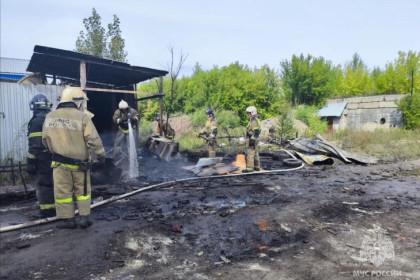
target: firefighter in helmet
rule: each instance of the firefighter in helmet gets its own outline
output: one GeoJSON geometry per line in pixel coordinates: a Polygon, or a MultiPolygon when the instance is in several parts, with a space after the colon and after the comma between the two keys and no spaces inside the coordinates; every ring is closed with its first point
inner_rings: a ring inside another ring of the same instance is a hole
{"type": "Polygon", "coordinates": [[[115,139],[113,157],[115,159],[124,157],[122,155],[123,149],[127,155],[128,153],[127,149],[128,147],[128,143],[129,127],[128,122],[130,122],[135,135],[136,146],[137,145],[138,137],[138,124],[140,117],[139,113],[134,109],[129,107],[127,102],[123,100],[119,101],[118,109],[114,112],[113,119],[114,123],[117,123],[118,129],[115,139]]]}
{"type": "Polygon", "coordinates": [[[216,147],[217,141],[216,143],[217,129],[217,122],[216,122],[213,110],[210,108],[206,108],[205,112],[207,116],[207,120],[205,124],[205,127],[198,133],[197,137],[200,137],[201,135],[205,135],[206,139],[206,144],[209,158],[215,158],[216,156],[216,147]]]}
{"type": "Polygon", "coordinates": [[[87,99],[81,87],[66,87],[61,94],[61,100],[55,111],[48,114],[44,123],[42,135],[42,140],[44,144],[52,154],[52,161],[54,184],[54,191],[57,216],[60,220],[56,227],[61,228],[75,228],[76,226],[73,197],[75,197],[79,211],[81,227],[88,227],[93,223],[90,219],[91,189],[89,163],[89,152],[95,155],[98,160],[103,163],[105,158],[105,151],[102,142],[94,125],[89,115],[82,111],[82,104],[87,99]]]}
{"type": "Polygon", "coordinates": [[[260,161],[258,149],[259,140],[259,136],[261,131],[260,122],[257,116],[257,110],[254,106],[250,106],[246,108],[246,113],[249,119],[249,122],[246,128],[246,133],[247,137],[246,144],[246,168],[245,172],[260,171],[260,161]]]}
{"type": "Polygon", "coordinates": [[[27,170],[28,174],[36,175],[37,179],[36,188],[36,196],[38,200],[40,208],[40,217],[42,218],[56,216],[54,197],[54,193],[51,163],[51,153],[46,149],[42,143],[42,127],[46,116],[51,110],[52,105],[48,100],[44,94],[37,94],[32,99],[30,103],[30,108],[33,112],[33,115],[28,124],[28,147],[27,170]]]}
{"type": "Polygon", "coordinates": [[[160,135],[162,132],[162,136],[172,140],[175,138],[175,131],[168,122],[164,120],[164,117],[161,121],[160,114],[157,114],[155,118],[156,122],[157,120],[157,125],[154,130],[153,133],[158,134],[160,135]]]}

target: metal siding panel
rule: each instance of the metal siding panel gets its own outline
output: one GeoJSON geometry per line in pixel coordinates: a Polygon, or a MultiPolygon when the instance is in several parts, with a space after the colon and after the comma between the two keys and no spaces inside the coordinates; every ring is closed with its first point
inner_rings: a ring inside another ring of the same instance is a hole
{"type": "Polygon", "coordinates": [[[25,74],[29,74],[32,72],[27,72],[26,70],[29,64],[29,60],[21,59],[10,58],[0,57],[0,72],[5,73],[12,73],[25,74]]]}
{"type": "Polygon", "coordinates": [[[16,161],[21,160],[27,156],[27,125],[32,115],[32,113],[29,108],[29,103],[34,95],[41,93],[45,94],[52,104],[54,109],[57,105],[57,99],[60,95],[63,88],[62,87],[47,85],[26,85],[11,83],[0,83],[0,160],[3,161],[8,158],[12,158],[16,161]]]}

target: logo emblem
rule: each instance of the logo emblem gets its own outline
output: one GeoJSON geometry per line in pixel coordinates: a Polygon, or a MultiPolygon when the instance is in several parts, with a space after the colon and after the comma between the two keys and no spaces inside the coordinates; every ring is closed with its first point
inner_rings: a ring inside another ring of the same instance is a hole
{"type": "Polygon", "coordinates": [[[367,230],[370,234],[364,236],[361,247],[360,254],[360,258],[364,260],[373,263],[377,267],[384,263],[385,259],[393,259],[395,256],[394,252],[394,248],[391,240],[388,236],[384,234],[384,230],[376,225],[374,230],[367,230]]]}

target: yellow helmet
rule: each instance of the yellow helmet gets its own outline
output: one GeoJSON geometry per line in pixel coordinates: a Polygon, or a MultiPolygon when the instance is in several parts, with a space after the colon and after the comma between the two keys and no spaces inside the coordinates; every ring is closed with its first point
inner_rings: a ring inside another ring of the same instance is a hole
{"type": "Polygon", "coordinates": [[[127,109],[128,107],[128,103],[126,101],[122,100],[121,100],[119,104],[119,109],[127,109]]]}
{"type": "Polygon", "coordinates": [[[66,87],[62,92],[61,96],[60,103],[67,102],[73,102],[77,104],[78,101],[81,101],[79,102],[86,100],[85,94],[82,89],[81,87],[66,87]]]}

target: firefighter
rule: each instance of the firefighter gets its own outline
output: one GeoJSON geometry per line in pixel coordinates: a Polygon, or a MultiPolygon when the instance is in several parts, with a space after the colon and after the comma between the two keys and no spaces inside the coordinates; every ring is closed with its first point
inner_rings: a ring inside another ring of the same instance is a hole
{"type": "Polygon", "coordinates": [[[250,106],[246,108],[246,113],[249,119],[249,122],[246,128],[246,133],[247,137],[246,144],[247,149],[246,154],[246,168],[245,172],[260,171],[260,161],[258,149],[259,137],[261,131],[259,118],[258,120],[257,115],[257,110],[254,106],[250,106]]]}
{"type": "Polygon", "coordinates": [[[217,122],[216,122],[213,110],[210,108],[206,108],[205,112],[207,116],[207,120],[205,124],[205,127],[198,133],[197,137],[200,137],[201,135],[205,135],[206,139],[206,144],[209,158],[215,158],[216,156],[216,146],[217,126],[217,122]]]}
{"type": "Polygon", "coordinates": [[[155,121],[156,119],[158,125],[157,126],[154,131],[155,134],[160,134],[162,131],[162,136],[172,140],[175,138],[175,133],[174,129],[170,126],[169,122],[166,122],[163,118],[160,122],[161,119],[159,114],[157,114],[155,118],[155,121]]]}
{"type": "Polygon", "coordinates": [[[133,130],[135,134],[135,141],[137,147],[138,135],[137,130],[138,124],[140,117],[139,113],[134,109],[129,107],[127,101],[121,100],[118,107],[120,107],[114,112],[113,119],[114,123],[118,124],[118,130],[116,135],[114,147],[113,158],[116,160],[123,157],[122,155],[123,149],[127,155],[128,153],[128,143],[129,137],[128,139],[129,129],[128,122],[130,121],[133,130]]]}
{"type": "Polygon", "coordinates": [[[32,99],[30,103],[30,110],[33,110],[33,115],[28,124],[28,147],[27,170],[28,174],[36,175],[37,179],[36,188],[36,196],[38,200],[40,208],[40,218],[52,217],[56,215],[54,199],[54,193],[51,163],[51,153],[46,149],[42,143],[42,127],[46,116],[51,110],[52,105],[48,100],[44,94],[37,94],[32,99]]]}
{"type": "Polygon", "coordinates": [[[105,151],[101,140],[90,116],[84,112],[81,106],[86,99],[84,92],[80,87],[68,87],[63,90],[61,100],[55,111],[47,115],[43,126],[42,139],[43,143],[52,154],[52,162],[53,172],[55,201],[57,216],[60,220],[56,227],[61,228],[76,228],[73,197],[75,197],[80,217],[80,227],[89,227],[92,223],[89,217],[90,213],[91,195],[90,173],[89,166],[89,151],[96,156],[99,161],[103,163],[105,156],[105,151]]]}

